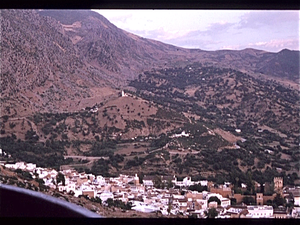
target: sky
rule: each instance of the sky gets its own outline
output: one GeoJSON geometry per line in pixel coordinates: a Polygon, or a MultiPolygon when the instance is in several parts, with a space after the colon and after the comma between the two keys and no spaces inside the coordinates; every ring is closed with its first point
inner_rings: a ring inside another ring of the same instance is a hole
{"type": "Polygon", "coordinates": [[[220,50],[224,49],[237,50],[248,48],[253,48],[273,52],[278,52],[283,49],[299,50],[299,10],[216,10],[117,10],[93,10],[104,16],[112,23],[118,27],[127,31],[145,38],[149,38],[180,47],[207,50],[220,50]]]}

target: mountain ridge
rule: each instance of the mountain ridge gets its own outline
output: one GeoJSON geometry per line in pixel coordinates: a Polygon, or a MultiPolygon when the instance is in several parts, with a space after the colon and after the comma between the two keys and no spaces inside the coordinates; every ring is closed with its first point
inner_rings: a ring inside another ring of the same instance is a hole
{"type": "Polygon", "coordinates": [[[112,90],[125,87],[141,73],[155,69],[170,68],[180,66],[185,66],[191,63],[198,62],[208,65],[235,69],[261,79],[274,79],[293,88],[299,88],[299,51],[293,51],[285,49],[277,53],[272,53],[256,49],[207,51],[199,49],[187,49],[140,37],[118,28],[101,15],[95,12],[86,10],[2,10],[1,25],[2,40],[1,45],[3,51],[1,61],[2,69],[1,74],[2,98],[2,108],[14,106],[18,108],[16,112],[26,114],[38,111],[49,111],[58,112],[62,110],[55,102],[63,105],[66,110],[78,110],[89,105],[82,104],[80,99],[101,98],[98,93],[102,92],[108,88],[112,90]]]}

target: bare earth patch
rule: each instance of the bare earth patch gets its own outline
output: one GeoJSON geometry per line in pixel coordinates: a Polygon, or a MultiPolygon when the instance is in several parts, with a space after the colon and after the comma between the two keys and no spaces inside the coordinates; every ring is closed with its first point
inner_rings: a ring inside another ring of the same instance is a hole
{"type": "Polygon", "coordinates": [[[236,141],[243,139],[240,137],[238,137],[234,135],[227,131],[225,131],[219,128],[215,129],[214,132],[218,134],[224,139],[231,143],[233,143],[238,142],[236,141]]]}

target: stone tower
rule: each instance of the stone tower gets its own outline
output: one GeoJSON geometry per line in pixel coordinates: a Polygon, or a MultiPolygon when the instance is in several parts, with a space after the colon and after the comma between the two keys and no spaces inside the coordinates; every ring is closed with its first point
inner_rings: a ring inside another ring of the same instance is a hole
{"type": "Polygon", "coordinates": [[[283,187],[283,178],[281,177],[274,177],[274,191],[278,193],[282,191],[283,187]]]}
{"type": "Polygon", "coordinates": [[[134,184],[137,185],[139,185],[139,178],[136,173],[134,179],[134,184]]]}
{"type": "Polygon", "coordinates": [[[263,193],[256,193],[256,201],[257,205],[263,205],[263,193]]]}

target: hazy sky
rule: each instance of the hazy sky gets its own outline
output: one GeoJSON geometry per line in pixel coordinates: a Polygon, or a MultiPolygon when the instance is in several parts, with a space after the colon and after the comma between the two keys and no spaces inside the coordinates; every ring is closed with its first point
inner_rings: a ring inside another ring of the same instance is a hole
{"type": "Polygon", "coordinates": [[[118,27],[127,31],[143,37],[157,40],[166,43],[187,48],[197,48],[205,50],[212,50],[229,49],[238,50],[248,48],[254,48],[273,52],[277,52],[285,48],[293,50],[299,50],[299,10],[290,11],[284,10],[280,11],[270,10],[94,10],[104,16],[112,23],[118,27]]]}

